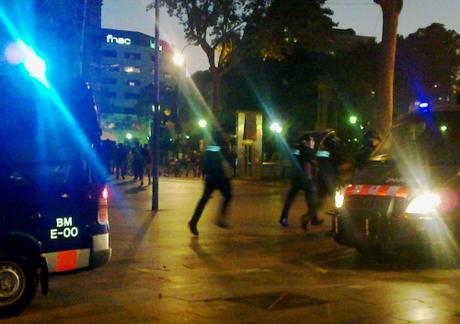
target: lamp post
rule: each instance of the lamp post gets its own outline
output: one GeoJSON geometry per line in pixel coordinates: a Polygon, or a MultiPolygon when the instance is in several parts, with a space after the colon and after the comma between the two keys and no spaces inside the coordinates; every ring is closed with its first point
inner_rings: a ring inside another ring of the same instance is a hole
{"type": "Polygon", "coordinates": [[[173,56],[173,62],[176,66],[180,67],[184,67],[184,71],[186,78],[187,76],[187,71],[186,60],[184,54],[183,54],[186,48],[192,45],[193,44],[188,43],[180,50],[182,51],[176,51],[173,56]]]}
{"type": "Polygon", "coordinates": [[[160,29],[159,31],[160,23],[160,0],[156,0],[145,7],[147,12],[155,7],[155,37],[154,76],[154,105],[153,120],[151,130],[154,158],[152,172],[153,179],[152,184],[152,211],[158,211],[159,207],[159,175],[160,149],[159,145],[160,129],[160,120],[161,116],[160,111],[160,89],[159,78],[160,56],[160,46],[159,41],[160,29]]]}

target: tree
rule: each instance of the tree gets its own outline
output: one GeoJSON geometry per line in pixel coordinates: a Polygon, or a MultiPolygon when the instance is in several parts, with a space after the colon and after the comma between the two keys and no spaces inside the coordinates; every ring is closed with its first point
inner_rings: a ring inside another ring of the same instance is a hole
{"type": "Polygon", "coordinates": [[[213,82],[213,94],[212,107],[214,111],[219,111],[221,107],[221,83],[222,77],[238,64],[250,53],[264,52],[266,56],[276,55],[274,49],[278,49],[277,43],[285,51],[286,44],[295,44],[309,40],[315,34],[326,28],[330,28],[334,25],[331,20],[323,19],[323,15],[331,14],[331,12],[321,8],[325,1],[321,0],[302,1],[298,0],[162,0],[167,7],[170,15],[178,17],[184,26],[186,39],[193,44],[201,47],[208,59],[213,82]],[[318,18],[322,23],[311,22],[318,18]],[[281,32],[284,37],[278,37],[281,32]],[[296,19],[288,19],[289,16],[296,19]]]}
{"type": "Polygon", "coordinates": [[[291,54],[300,48],[307,51],[321,51],[327,48],[335,24],[330,17],[333,13],[329,8],[324,8],[325,0],[313,0],[309,1],[301,0],[274,0],[267,9],[265,14],[256,18],[254,24],[255,36],[263,59],[268,57],[278,59],[282,59],[291,54]]]}
{"type": "Polygon", "coordinates": [[[396,69],[396,98],[401,112],[407,111],[407,107],[417,101],[431,101],[432,103],[455,102],[456,100],[454,92],[458,90],[459,83],[456,79],[456,75],[460,61],[460,57],[457,53],[460,36],[454,30],[447,30],[442,24],[434,23],[429,26],[421,29],[399,40],[396,69]]]}
{"type": "Polygon", "coordinates": [[[210,69],[213,79],[213,96],[212,107],[214,111],[218,111],[221,103],[220,94],[220,87],[221,77],[229,66],[230,56],[236,52],[237,43],[242,41],[244,34],[244,29],[246,21],[246,17],[251,14],[251,6],[258,2],[265,2],[256,0],[250,1],[213,0],[164,0],[169,14],[178,17],[184,26],[185,35],[187,40],[193,44],[199,46],[205,53],[208,59],[210,69]]]}
{"type": "Polygon", "coordinates": [[[374,111],[370,108],[376,106],[376,91],[379,78],[378,73],[379,51],[379,45],[374,42],[363,43],[358,44],[350,50],[338,52],[333,56],[331,64],[329,64],[329,73],[334,92],[341,107],[343,107],[339,120],[347,122],[341,124],[347,128],[351,128],[348,122],[348,117],[352,115],[358,115],[363,126],[367,126],[368,122],[372,119],[374,111]]]}
{"type": "Polygon", "coordinates": [[[380,82],[377,94],[379,99],[379,104],[375,113],[374,123],[378,131],[383,134],[387,132],[392,127],[393,105],[394,70],[395,64],[398,22],[399,16],[403,6],[403,0],[374,0],[374,2],[380,5],[382,10],[383,16],[382,52],[380,64],[380,82]]]}

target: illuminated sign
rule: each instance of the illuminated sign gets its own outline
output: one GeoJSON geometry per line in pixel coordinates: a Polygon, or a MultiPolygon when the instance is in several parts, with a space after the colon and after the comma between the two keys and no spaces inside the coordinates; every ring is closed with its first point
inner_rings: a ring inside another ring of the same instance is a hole
{"type": "Polygon", "coordinates": [[[116,37],[111,34],[108,34],[106,37],[106,42],[109,43],[114,43],[121,45],[131,45],[131,40],[130,38],[116,37]]]}

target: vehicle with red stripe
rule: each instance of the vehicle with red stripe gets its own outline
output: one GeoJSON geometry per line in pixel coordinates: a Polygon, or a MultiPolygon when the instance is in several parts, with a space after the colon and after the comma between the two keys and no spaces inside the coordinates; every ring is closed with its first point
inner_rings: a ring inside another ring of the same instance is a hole
{"type": "Polygon", "coordinates": [[[14,74],[0,76],[0,86],[0,285],[0,315],[15,314],[27,307],[33,298],[39,282],[44,295],[48,290],[48,275],[82,269],[90,269],[107,263],[110,258],[108,211],[108,188],[105,183],[104,168],[98,157],[99,138],[101,133],[91,92],[86,83],[78,79],[62,79],[49,84],[56,84],[48,88],[40,86],[32,79],[14,74]]]}
{"type": "Polygon", "coordinates": [[[415,111],[397,123],[372,155],[368,162],[360,169],[355,171],[349,185],[337,190],[335,198],[336,210],[333,216],[332,229],[336,241],[341,244],[354,247],[363,252],[376,252],[391,253],[408,247],[437,246],[436,253],[449,253],[458,254],[460,233],[460,109],[456,106],[439,106],[432,110],[426,109],[415,111]]]}

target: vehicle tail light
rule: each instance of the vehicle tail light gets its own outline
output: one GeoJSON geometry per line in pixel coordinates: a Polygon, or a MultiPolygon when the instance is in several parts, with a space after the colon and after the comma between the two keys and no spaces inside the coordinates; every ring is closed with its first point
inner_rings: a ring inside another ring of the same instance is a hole
{"type": "Polygon", "coordinates": [[[108,214],[108,200],[109,194],[108,187],[104,186],[101,191],[99,199],[98,218],[98,223],[102,225],[106,225],[109,223],[108,214]]]}
{"type": "Polygon", "coordinates": [[[109,194],[107,186],[104,186],[102,193],[102,198],[107,200],[109,196],[109,194]]]}

